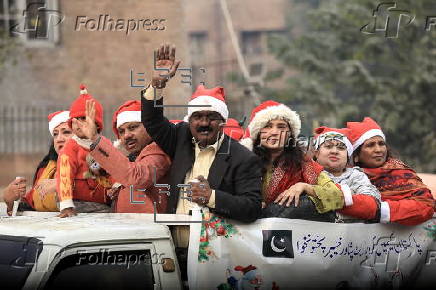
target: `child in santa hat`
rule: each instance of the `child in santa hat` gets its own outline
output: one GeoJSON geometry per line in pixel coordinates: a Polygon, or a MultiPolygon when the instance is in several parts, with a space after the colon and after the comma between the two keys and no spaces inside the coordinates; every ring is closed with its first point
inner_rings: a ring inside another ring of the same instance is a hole
{"type": "Polygon", "coordinates": [[[335,216],[333,211],[344,207],[344,200],[342,192],[326,174],[322,172],[323,168],[304,154],[302,149],[296,141],[301,129],[301,121],[298,114],[287,106],[270,100],[261,104],[252,111],[245,138],[239,142],[261,157],[264,166],[263,170],[264,174],[262,192],[264,204],[264,217],[270,217],[275,216],[291,218],[300,218],[325,221],[334,221],[335,216]],[[319,213],[329,213],[321,216],[319,213]],[[290,206],[295,199],[294,206],[290,206]],[[307,195],[311,196],[310,200],[307,195]]]}
{"type": "Polygon", "coordinates": [[[346,128],[340,129],[336,128],[320,127],[314,130],[317,135],[314,146],[314,160],[324,167],[324,171],[329,177],[332,180],[341,187],[347,206],[343,209],[336,212],[346,216],[339,216],[343,219],[348,219],[348,217],[370,220],[375,219],[379,214],[380,194],[376,187],[372,185],[368,178],[359,167],[347,167],[353,151],[353,147],[348,138],[350,130],[346,128]]]}
{"type": "Polygon", "coordinates": [[[88,140],[77,124],[77,122],[86,118],[86,101],[89,100],[93,101],[95,106],[95,122],[99,132],[103,129],[103,109],[100,103],[89,95],[84,85],[81,85],[80,96],[72,103],[68,122],[74,134],[71,139],[67,142],[58,159],[58,171],[56,176],[57,182],[57,189],[60,205],[60,217],[68,217],[76,214],[75,206],[75,202],[83,208],[79,211],[86,212],[90,211],[95,212],[107,212],[111,209],[106,204],[106,192],[111,188],[113,183],[104,171],[102,171],[98,163],[94,162],[89,156],[89,151],[92,141],[88,140]]]}
{"type": "Polygon", "coordinates": [[[38,211],[58,211],[56,192],[56,182],[55,178],[56,170],[56,165],[59,153],[66,143],[72,137],[72,132],[68,125],[69,111],[58,111],[48,115],[49,132],[53,138],[53,142],[51,145],[48,153],[38,165],[34,176],[32,188],[26,193],[26,179],[21,177],[17,178],[6,187],[5,192],[5,198],[8,208],[8,215],[11,212],[14,200],[21,200],[20,208],[30,207],[38,211]]]}
{"type": "Polygon", "coordinates": [[[369,178],[372,183],[377,187],[381,194],[381,211],[380,222],[385,223],[394,222],[406,225],[415,225],[420,224],[432,218],[435,207],[435,202],[429,189],[418,176],[415,171],[400,160],[391,155],[386,143],[386,138],[380,126],[371,118],[365,117],[362,122],[347,122],[347,128],[351,130],[350,139],[353,145],[353,161],[362,168],[369,178]]]}

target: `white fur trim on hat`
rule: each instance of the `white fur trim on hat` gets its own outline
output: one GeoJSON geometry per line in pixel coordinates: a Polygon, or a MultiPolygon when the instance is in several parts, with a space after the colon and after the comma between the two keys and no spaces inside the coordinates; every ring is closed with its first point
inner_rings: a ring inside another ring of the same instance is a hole
{"type": "Polygon", "coordinates": [[[187,113],[188,120],[193,113],[199,111],[214,111],[220,113],[222,117],[226,120],[228,119],[229,114],[227,106],[225,102],[211,96],[203,95],[204,96],[199,96],[191,100],[188,104],[188,115],[187,113]]]}
{"type": "Polygon", "coordinates": [[[125,123],[130,122],[141,122],[141,111],[123,111],[117,115],[117,120],[116,127],[118,128],[125,123]]]}
{"type": "Polygon", "coordinates": [[[247,137],[248,138],[244,138],[239,141],[240,144],[244,146],[251,151],[253,150],[253,140],[251,138],[247,137]]]}
{"type": "Polygon", "coordinates": [[[328,131],[328,132],[321,134],[316,138],[314,146],[315,149],[318,150],[320,146],[324,143],[327,138],[329,134],[336,134],[342,136],[341,138],[333,138],[333,139],[341,142],[346,145],[347,151],[347,153],[349,157],[352,155],[353,151],[353,147],[351,143],[347,137],[343,134],[335,131],[328,131]]]}
{"type": "Polygon", "coordinates": [[[299,115],[288,107],[285,105],[281,104],[276,106],[270,106],[258,112],[251,121],[248,127],[250,133],[250,137],[253,141],[256,140],[261,129],[265,127],[271,120],[279,119],[287,121],[290,127],[293,137],[296,139],[300,133],[301,127],[301,121],[299,115]]]}
{"type": "Polygon", "coordinates": [[[49,122],[49,131],[53,137],[53,132],[56,127],[62,123],[67,122],[69,119],[69,111],[64,111],[54,116],[49,122]]]}
{"type": "Polygon", "coordinates": [[[375,136],[379,136],[383,138],[384,141],[386,141],[386,138],[383,132],[379,129],[371,129],[363,134],[354,142],[353,147],[353,151],[355,150],[367,140],[375,136]]]}

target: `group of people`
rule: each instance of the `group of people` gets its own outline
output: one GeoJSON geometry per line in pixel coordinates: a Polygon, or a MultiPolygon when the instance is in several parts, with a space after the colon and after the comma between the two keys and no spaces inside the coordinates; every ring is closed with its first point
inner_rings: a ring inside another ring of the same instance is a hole
{"type": "MultiPolygon", "coordinates": [[[[249,223],[263,217],[303,218],[320,221],[360,221],[416,225],[432,218],[436,204],[430,191],[413,170],[393,155],[387,145],[385,136],[379,125],[369,117],[360,122],[348,122],[345,128],[320,127],[315,129],[315,142],[308,151],[297,142],[301,127],[300,116],[288,106],[269,100],[253,109],[247,129],[242,129],[236,121],[229,118],[224,89],[220,87],[208,89],[200,85],[191,97],[184,120],[169,120],[164,117],[163,107],[165,87],[174,75],[180,62],[175,60],[175,48],[164,44],[156,50],[156,70],[148,87],[141,92],[141,100],[130,100],[121,105],[113,116],[113,130],[117,140],[114,144],[101,134],[103,127],[103,110],[101,104],[88,93],[85,86],[81,86],[80,96],[71,104],[69,111],[56,112],[49,115],[49,130],[53,138],[49,152],[37,166],[31,190],[26,193],[26,180],[18,177],[4,189],[3,198],[10,214],[15,200],[20,200],[23,208],[27,207],[39,211],[59,211],[59,217],[72,217],[78,212],[159,213],[172,213],[189,214],[194,206],[206,207],[216,215],[249,223]]],[[[173,233],[176,241],[182,248],[187,246],[189,229],[178,227],[173,233]]]]}

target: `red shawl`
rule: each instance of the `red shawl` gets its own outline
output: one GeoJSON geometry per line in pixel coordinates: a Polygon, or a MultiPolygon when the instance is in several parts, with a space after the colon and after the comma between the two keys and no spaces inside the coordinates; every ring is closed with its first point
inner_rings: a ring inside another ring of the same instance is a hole
{"type": "Polygon", "coordinates": [[[279,194],[286,190],[293,185],[299,182],[302,182],[310,184],[316,184],[319,175],[323,169],[323,167],[314,161],[307,157],[305,157],[303,161],[301,170],[296,171],[292,167],[286,170],[280,165],[274,169],[269,183],[266,190],[265,197],[265,203],[268,204],[272,202],[276,199],[279,194]]]}
{"type": "Polygon", "coordinates": [[[364,168],[365,173],[367,174],[371,182],[377,187],[381,194],[383,200],[392,200],[411,199],[423,202],[435,208],[435,202],[431,195],[430,191],[418,176],[415,171],[399,160],[394,158],[389,158],[381,167],[375,168],[364,168]]]}

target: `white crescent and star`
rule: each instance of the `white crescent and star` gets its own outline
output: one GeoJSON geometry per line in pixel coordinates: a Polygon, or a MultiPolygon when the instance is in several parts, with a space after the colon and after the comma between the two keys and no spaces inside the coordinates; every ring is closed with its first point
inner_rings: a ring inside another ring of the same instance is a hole
{"type": "MultiPolygon", "coordinates": [[[[271,240],[271,247],[274,252],[280,253],[285,251],[286,249],[286,247],[282,248],[279,248],[274,245],[274,240],[276,236],[273,236],[271,240]]],[[[284,243],[284,238],[281,238],[280,241],[284,243]]]]}

